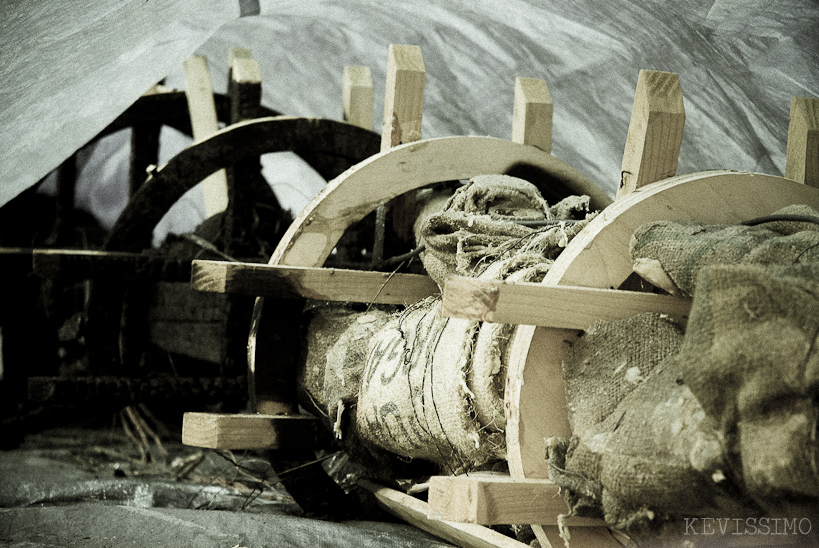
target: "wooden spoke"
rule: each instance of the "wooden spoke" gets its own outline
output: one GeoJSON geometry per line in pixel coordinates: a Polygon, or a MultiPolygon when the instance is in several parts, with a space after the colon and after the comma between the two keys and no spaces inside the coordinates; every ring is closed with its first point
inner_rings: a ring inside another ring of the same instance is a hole
{"type": "Polygon", "coordinates": [[[665,72],[640,70],[622,165],[620,186],[617,192],[617,199],[643,186],[675,175],[682,138],[685,116],[682,92],[677,74],[665,72]]]}
{"type": "Polygon", "coordinates": [[[553,104],[546,82],[540,79],[516,77],[514,97],[512,141],[537,147],[551,154],[552,134],[553,104]]]}

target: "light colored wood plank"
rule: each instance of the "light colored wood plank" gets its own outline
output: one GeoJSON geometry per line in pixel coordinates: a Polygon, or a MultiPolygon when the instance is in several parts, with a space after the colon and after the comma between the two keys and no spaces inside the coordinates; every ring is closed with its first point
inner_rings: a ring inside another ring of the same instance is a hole
{"type": "Polygon", "coordinates": [[[309,267],[294,267],[263,264],[194,260],[191,279],[192,286],[199,291],[285,298],[297,298],[301,297],[319,300],[407,305],[439,292],[437,285],[430,277],[414,274],[393,274],[380,272],[309,267]]]}
{"type": "Polygon", "coordinates": [[[568,192],[590,195],[592,208],[601,209],[611,203],[611,198],[594,183],[566,164],[537,148],[490,137],[464,136],[430,139],[401,145],[368,158],[329,183],[302,211],[290,226],[271,257],[271,264],[286,264],[296,266],[321,266],[347,228],[383,203],[396,196],[435,182],[469,178],[481,174],[504,173],[516,165],[530,165],[551,174],[557,185],[564,185],[568,192]]]}
{"type": "Polygon", "coordinates": [[[215,449],[233,450],[250,449],[277,449],[292,444],[311,442],[315,439],[317,418],[307,415],[227,414],[189,412],[183,415],[182,441],[185,445],[215,449]]]}
{"type": "MultiPolygon", "coordinates": [[[[212,82],[205,57],[193,55],[184,62],[186,86],[186,92],[194,140],[200,141],[216,133],[219,129],[213,94],[212,82]]],[[[209,217],[225,210],[228,202],[227,193],[227,178],[224,170],[220,170],[204,179],[203,184],[206,212],[209,217]]]]}
{"type": "MultiPolygon", "coordinates": [[[[493,530],[479,525],[450,522],[427,518],[430,510],[427,503],[411,496],[395,490],[377,485],[365,480],[359,480],[358,485],[372,493],[380,504],[389,512],[403,520],[446,541],[463,548],[526,548],[526,545],[493,530]]],[[[542,548],[552,548],[552,544],[546,543],[542,548]]]]}
{"type": "MultiPolygon", "coordinates": [[[[389,48],[381,142],[381,152],[399,145],[420,140],[422,133],[422,119],[425,81],[425,67],[421,51],[418,46],[391,44],[389,48]]],[[[401,239],[407,242],[414,241],[413,225],[416,217],[415,208],[415,196],[410,194],[395,198],[391,204],[393,210],[392,229],[401,239]]],[[[379,264],[384,258],[387,210],[387,204],[381,204],[376,208],[375,228],[372,260],[374,264],[379,264]]]]}
{"type": "Polygon", "coordinates": [[[536,283],[512,283],[455,276],[447,280],[443,294],[443,315],[489,322],[544,326],[566,329],[584,329],[597,320],[610,320],[624,318],[646,312],[660,312],[685,322],[690,311],[691,300],[650,293],[566,286],[545,285],[536,283]]]}
{"type": "MultiPolygon", "coordinates": [[[[547,479],[514,479],[507,475],[472,473],[467,476],[434,476],[430,478],[428,500],[430,511],[429,517],[441,520],[485,525],[506,524],[538,524],[557,525],[557,515],[567,514],[569,510],[558,486],[547,479]]],[[[574,517],[566,520],[568,526],[606,526],[602,520],[574,517]]]]}
{"type": "Polygon", "coordinates": [[[510,342],[510,353],[504,395],[507,422],[506,426],[507,460],[511,476],[517,478],[548,478],[548,465],[545,459],[545,439],[551,437],[571,437],[572,433],[568,420],[568,410],[565,387],[562,380],[562,358],[566,344],[574,341],[581,332],[575,330],[538,328],[524,325],[516,329],[510,342]]]}
{"type": "Polygon", "coordinates": [[[262,81],[260,65],[255,59],[237,58],[232,62],[231,69],[233,82],[240,84],[252,84],[260,86],[262,81]]]}
{"type": "Polygon", "coordinates": [[[359,127],[369,130],[373,129],[374,86],[370,68],[366,66],[345,66],[343,77],[343,120],[359,127]]]}
{"type": "Polygon", "coordinates": [[[640,70],[621,169],[621,179],[617,194],[617,199],[643,186],[675,175],[682,138],[685,118],[683,95],[677,74],[657,71],[640,70]]]}
{"type": "Polygon", "coordinates": [[[512,141],[523,144],[535,146],[551,154],[553,108],[553,104],[547,84],[544,80],[539,79],[518,77],[515,82],[512,141]]]}
{"type": "Polygon", "coordinates": [[[787,156],[785,177],[810,186],[819,188],[819,98],[793,97],[791,101],[787,148],[787,156]]]}
{"type": "Polygon", "coordinates": [[[234,61],[238,59],[252,59],[252,53],[251,49],[242,47],[233,46],[228,49],[228,64],[229,70],[233,65],[234,61]]]}
{"type": "Polygon", "coordinates": [[[425,77],[425,68],[422,54],[419,46],[390,44],[388,54],[388,61],[381,150],[383,151],[398,145],[419,140],[421,135],[425,77]]]}

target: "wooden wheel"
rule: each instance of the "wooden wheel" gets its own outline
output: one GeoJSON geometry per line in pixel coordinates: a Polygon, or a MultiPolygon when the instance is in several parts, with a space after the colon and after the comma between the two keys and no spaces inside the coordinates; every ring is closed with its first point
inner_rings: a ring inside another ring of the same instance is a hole
{"type": "MultiPolygon", "coordinates": [[[[346,229],[383,203],[401,194],[436,182],[463,179],[482,174],[500,174],[524,171],[545,175],[553,187],[547,192],[564,196],[571,194],[588,194],[593,208],[604,208],[610,201],[609,196],[587,178],[550,154],[534,147],[488,137],[447,137],[419,141],[393,148],[367,159],[334,180],[303,210],[284,235],[270,260],[271,265],[306,266],[322,266],[346,229]]],[[[259,297],[255,305],[248,346],[248,355],[251,377],[255,379],[257,407],[260,412],[292,412],[295,408],[295,394],[286,372],[278,371],[276,350],[263,343],[269,331],[263,312],[264,300],[259,297]],[[275,377],[276,383],[266,382],[266,376],[275,377]]]]}
{"type": "MultiPolygon", "coordinates": [[[[266,117],[242,122],[229,126],[206,139],[193,144],[150,175],[134,196],[116,222],[105,244],[104,250],[138,252],[150,247],[154,228],[171,206],[186,192],[213,172],[270,152],[289,151],[331,159],[335,170],[352,165],[373,154],[378,148],[378,136],[372,132],[346,123],[331,120],[290,117],[266,117]]],[[[125,291],[120,283],[98,280],[93,285],[89,306],[89,336],[93,339],[92,368],[101,371],[120,361],[119,343],[120,321],[125,291]]]]}
{"type": "MultiPolygon", "coordinates": [[[[288,229],[270,260],[271,265],[321,267],[347,229],[382,204],[399,195],[437,182],[470,178],[474,175],[526,171],[550,182],[548,193],[553,195],[590,194],[593,207],[604,207],[611,199],[593,183],[572,168],[540,149],[499,139],[480,137],[449,137],[419,141],[389,149],[358,164],[331,182],[302,212],[288,229]]],[[[295,413],[298,405],[296,390],[297,354],[286,347],[287,341],[299,338],[297,318],[303,305],[302,301],[257,298],[254,308],[248,345],[248,360],[254,411],[261,413],[295,413]]],[[[317,505],[319,511],[339,512],[349,507],[349,503],[340,502],[341,494],[333,482],[317,466],[314,473],[303,467],[301,477],[285,481],[286,487],[302,506],[317,505]],[[294,480],[305,481],[308,489],[322,491],[319,501],[294,480]]],[[[311,447],[299,447],[272,454],[271,461],[277,473],[292,468],[293,464],[315,460],[311,447]]]]}
{"type": "MultiPolygon", "coordinates": [[[[631,236],[640,225],[656,220],[688,220],[718,224],[735,224],[752,218],[770,214],[787,205],[798,203],[819,207],[819,190],[782,177],[730,171],[711,171],[678,176],[645,186],[617,200],[586,226],[569,244],[557,259],[543,281],[542,285],[565,285],[598,288],[619,288],[633,270],[628,248],[631,236]]],[[[571,437],[561,365],[565,342],[575,339],[580,331],[519,325],[513,338],[511,356],[507,372],[505,403],[507,414],[506,440],[510,474],[517,478],[548,478],[548,466],[544,458],[544,439],[552,436],[571,437]]],[[[552,544],[559,540],[547,534],[541,526],[534,526],[537,538],[550,537],[552,544]]]]}

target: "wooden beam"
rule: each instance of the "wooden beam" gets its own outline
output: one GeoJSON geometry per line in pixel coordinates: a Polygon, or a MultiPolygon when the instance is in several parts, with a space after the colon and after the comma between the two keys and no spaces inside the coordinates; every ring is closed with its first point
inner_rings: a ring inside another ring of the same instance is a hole
{"type": "Polygon", "coordinates": [[[539,79],[518,77],[515,82],[512,141],[523,144],[535,146],[551,154],[553,108],[553,104],[546,81],[539,79]]]}
{"type": "Polygon", "coordinates": [[[183,415],[182,444],[198,447],[229,450],[252,449],[278,449],[295,444],[314,443],[317,433],[318,418],[306,415],[224,414],[189,412],[183,415]]]}
{"type": "Polygon", "coordinates": [[[542,326],[566,329],[584,329],[597,320],[609,320],[627,317],[644,312],[655,312],[664,313],[683,321],[687,320],[691,305],[691,300],[649,293],[580,287],[547,285],[532,283],[510,283],[455,276],[448,279],[443,292],[443,315],[489,322],[542,326]]]}
{"type": "Polygon", "coordinates": [[[137,253],[110,251],[67,249],[29,249],[31,270],[41,278],[63,278],[76,280],[99,279],[170,281],[184,281],[190,278],[190,261],[168,260],[163,257],[137,253]]]}
{"type": "Polygon", "coordinates": [[[373,129],[374,86],[370,68],[366,66],[345,66],[343,78],[343,120],[359,127],[369,130],[373,129]]]}
{"type": "Polygon", "coordinates": [[[230,123],[237,123],[243,120],[260,117],[259,107],[261,103],[262,91],[262,84],[261,69],[258,62],[250,57],[250,51],[237,48],[232,48],[229,60],[229,70],[228,93],[231,105],[231,112],[230,123]]]}
{"type": "MultiPolygon", "coordinates": [[[[422,119],[425,79],[425,67],[421,51],[418,46],[390,44],[388,52],[388,61],[383,122],[381,140],[381,152],[396,146],[420,140],[422,132],[422,119]]],[[[414,194],[396,198],[392,203],[392,228],[402,241],[409,242],[414,241],[413,225],[416,218],[414,194]]],[[[387,211],[388,205],[383,203],[376,208],[376,212],[372,260],[374,265],[380,264],[384,258],[387,211]]]]}
{"type": "Polygon", "coordinates": [[[97,410],[103,409],[119,410],[124,406],[139,402],[151,405],[155,403],[166,405],[172,401],[174,407],[183,406],[195,407],[218,404],[241,405],[246,400],[247,388],[247,375],[236,377],[183,377],[149,374],[140,377],[88,376],[66,377],[28,377],[28,397],[32,402],[48,404],[52,406],[63,405],[88,407],[97,410]]]}
{"type": "MultiPolygon", "coordinates": [[[[460,476],[434,476],[430,479],[428,499],[430,511],[429,517],[446,521],[487,525],[506,524],[528,524],[557,525],[557,515],[567,514],[569,510],[558,486],[546,479],[514,479],[507,475],[474,473],[460,476]]],[[[597,519],[575,517],[567,519],[566,524],[570,526],[606,526],[604,521],[597,519]]]]}
{"type": "Polygon", "coordinates": [[[391,304],[409,304],[439,292],[436,283],[429,277],[415,274],[393,274],[380,272],[264,264],[195,260],[192,268],[191,283],[194,288],[200,291],[283,298],[307,298],[318,300],[391,304]]]}
{"type": "Polygon", "coordinates": [[[819,188],[819,98],[792,97],[791,104],[787,148],[787,156],[785,177],[815,188],[819,188]]]}
{"type": "MultiPolygon", "coordinates": [[[[219,129],[213,93],[212,82],[205,57],[195,55],[188,58],[184,64],[185,69],[186,93],[194,141],[200,141],[216,133],[219,129]]],[[[227,181],[225,171],[220,170],[203,180],[206,214],[212,216],[225,210],[228,202],[227,193],[227,181]]]]}
{"type": "MultiPolygon", "coordinates": [[[[365,480],[359,480],[358,485],[373,494],[380,505],[392,514],[406,522],[462,548],[527,548],[527,545],[481,525],[457,523],[428,518],[430,509],[427,503],[414,497],[395,490],[377,485],[365,480]]],[[[552,548],[551,544],[542,548],[552,548]]]]}
{"type": "Polygon", "coordinates": [[[616,195],[617,199],[643,186],[675,175],[682,138],[685,118],[683,97],[678,75],[674,73],[640,70],[621,169],[621,181],[616,195]]]}
{"type": "Polygon", "coordinates": [[[388,63],[386,81],[386,90],[381,148],[382,151],[398,145],[419,140],[421,135],[425,77],[425,66],[419,46],[390,44],[388,52],[388,63]]]}

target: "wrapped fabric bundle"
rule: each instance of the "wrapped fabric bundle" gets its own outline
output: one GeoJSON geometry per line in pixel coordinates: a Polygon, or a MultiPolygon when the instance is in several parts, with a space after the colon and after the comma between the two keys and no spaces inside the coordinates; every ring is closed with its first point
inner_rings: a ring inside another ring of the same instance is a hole
{"type": "MultiPolygon", "coordinates": [[[[815,519],[819,505],[819,446],[816,435],[819,420],[819,258],[815,254],[818,233],[814,224],[786,221],[763,227],[730,227],[661,222],[639,228],[631,244],[635,257],[654,260],[677,288],[695,296],[684,336],[668,320],[652,315],[595,324],[567,352],[563,361],[573,438],[548,440],[547,455],[553,480],[568,490],[567,499],[573,514],[603,516],[610,525],[642,539],[679,538],[685,518],[737,518],[779,516],[815,519]]],[[[793,206],[778,213],[810,213],[804,206],[793,206]]]]}
{"type": "MultiPolygon", "coordinates": [[[[675,221],[660,221],[644,225],[633,234],[630,244],[630,251],[634,264],[634,271],[653,284],[675,295],[692,295],[697,274],[704,266],[716,264],[753,264],[786,265],[819,261],[819,227],[816,223],[795,221],[775,221],[756,226],[730,225],[709,225],[702,223],[675,221]]],[[[792,205],[777,211],[775,215],[805,215],[819,218],[819,213],[806,205],[792,205]]]]}
{"type": "Polygon", "coordinates": [[[550,208],[535,186],[521,179],[504,175],[483,175],[474,177],[468,184],[458,189],[440,212],[429,215],[418,229],[417,242],[427,247],[422,259],[427,272],[442,287],[450,275],[477,276],[495,260],[533,250],[539,253],[542,259],[554,259],[570,240],[585,224],[590,201],[588,196],[570,196],[550,208]],[[555,226],[544,229],[535,229],[520,222],[555,220],[555,226]],[[558,220],[579,220],[582,222],[561,224],[558,220]]]}

